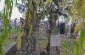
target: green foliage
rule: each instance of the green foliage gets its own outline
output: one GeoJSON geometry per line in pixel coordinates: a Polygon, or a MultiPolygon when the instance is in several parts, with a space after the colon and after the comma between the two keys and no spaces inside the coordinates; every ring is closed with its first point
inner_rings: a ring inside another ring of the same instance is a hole
{"type": "Polygon", "coordinates": [[[79,43],[76,43],[76,46],[74,50],[74,55],[79,55],[79,43]]]}
{"type": "MultiPolygon", "coordinates": [[[[81,22],[77,25],[76,25],[75,29],[75,33],[78,32],[80,32],[79,35],[80,33],[79,38],[76,39],[78,40],[75,45],[74,55],[80,55],[80,53],[81,53],[85,53],[81,51],[83,50],[85,46],[83,46],[85,43],[84,44],[85,40],[85,20],[84,22],[85,18],[85,0],[73,0],[73,3],[72,3],[70,11],[72,12],[70,12],[74,22],[75,22],[75,19],[77,24],[78,22],[78,18],[81,22]],[[83,19],[83,20],[82,21],[82,19],[83,19]]],[[[83,55],[84,55],[85,54],[83,54],[83,55]]]]}
{"type": "Polygon", "coordinates": [[[5,40],[8,36],[9,35],[8,28],[9,22],[12,12],[13,4],[13,0],[5,0],[4,10],[3,13],[2,17],[3,21],[3,32],[5,33],[0,34],[0,55],[5,55],[3,54],[3,50],[2,46],[5,40]]]}
{"type": "Polygon", "coordinates": [[[60,48],[60,50],[61,52],[60,51],[61,55],[73,55],[74,45],[74,40],[69,38],[61,38],[61,42],[60,45],[61,43],[60,48]]]}
{"type": "Polygon", "coordinates": [[[10,35],[15,34],[17,34],[19,30],[15,29],[17,28],[12,28],[9,32],[10,35]]]}
{"type": "Polygon", "coordinates": [[[0,21],[2,18],[2,12],[0,12],[0,21]]]}
{"type": "Polygon", "coordinates": [[[81,37],[79,43],[80,41],[80,45],[82,49],[85,37],[85,25],[81,31],[80,36],[81,37]]]}

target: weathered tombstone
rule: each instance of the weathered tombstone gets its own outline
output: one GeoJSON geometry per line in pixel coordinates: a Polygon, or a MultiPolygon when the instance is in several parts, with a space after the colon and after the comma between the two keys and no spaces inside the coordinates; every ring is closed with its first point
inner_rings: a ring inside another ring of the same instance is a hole
{"type": "Polygon", "coordinates": [[[60,47],[59,49],[60,45],[60,40],[59,35],[51,35],[50,38],[50,55],[60,55],[60,47]]]}
{"type": "Polygon", "coordinates": [[[35,33],[31,35],[33,36],[30,37],[28,48],[28,54],[31,55],[39,55],[38,48],[38,35],[35,33]]]}
{"type": "Polygon", "coordinates": [[[21,16],[20,19],[21,27],[24,23],[24,20],[21,16]]]}
{"type": "Polygon", "coordinates": [[[39,51],[41,55],[46,54],[47,54],[47,49],[48,41],[48,37],[46,36],[46,32],[44,28],[45,28],[44,24],[42,23],[40,27],[39,34],[38,44],[39,48],[38,46],[39,50],[39,51]]]}
{"type": "Polygon", "coordinates": [[[0,20],[0,30],[2,33],[2,22],[0,20]]]}
{"type": "Polygon", "coordinates": [[[41,39],[46,37],[45,34],[44,24],[42,24],[40,25],[39,34],[39,38],[41,38],[41,39]]]}
{"type": "Polygon", "coordinates": [[[45,20],[44,25],[45,32],[48,32],[48,22],[46,21],[45,20]]]}
{"type": "Polygon", "coordinates": [[[3,46],[3,48],[5,55],[15,55],[17,49],[16,44],[17,43],[13,42],[8,45],[10,46],[3,46]]]}
{"type": "Polygon", "coordinates": [[[10,20],[9,24],[8,28],[9,26],[9,31],[12,29],[11,22],[10,20]]]}
{"type": "MultiPolygon", "coordinates": [[[[24,32],[25,32],[23,36],[22,34],[21,43],[21,48],[22,49],[18,50],[19,51],[18,55],[23,54],[21,55],[27,54],[27,42],[28,38],[29,28],[28,24],[26,23],[24,27],[24,32]]],[[[21,29],[21,31],[22,31],[22,30],[21,29]]]]}
{"type": "Polygon", "coordinates": [[[15,29],[17,25],[16,26],[17,22],[17,20],[16,22],[17,18],[14,19],[14,23],[15,29]]]}

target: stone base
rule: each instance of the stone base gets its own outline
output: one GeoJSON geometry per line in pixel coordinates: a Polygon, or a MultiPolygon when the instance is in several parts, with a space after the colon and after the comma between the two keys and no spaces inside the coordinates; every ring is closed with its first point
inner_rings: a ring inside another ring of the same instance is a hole
{"type": "Polygon", "coordinates": [[[50,55],[60,55],[60,47],[56,46],[58,47],[50,47],[50,55]]]}
{"type": "Polygon", "coordinates": [[[17,49],[16,44],[17,43],[13,43],[9,45],[9,48],[8,46],[5,50],[4,48],[5,54],[6,55],[15,55],[17,49]]]}

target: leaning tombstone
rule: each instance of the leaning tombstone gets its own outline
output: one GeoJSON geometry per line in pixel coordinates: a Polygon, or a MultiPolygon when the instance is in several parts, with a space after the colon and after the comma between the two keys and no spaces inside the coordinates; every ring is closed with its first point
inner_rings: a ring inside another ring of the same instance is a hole
{"type": "Polygon", "coordinates": [[[34,32],[30,38],[28,48],[28,54],[31,55],[39,55],[38,48],[38,35],[35,33],[34,32]]]}

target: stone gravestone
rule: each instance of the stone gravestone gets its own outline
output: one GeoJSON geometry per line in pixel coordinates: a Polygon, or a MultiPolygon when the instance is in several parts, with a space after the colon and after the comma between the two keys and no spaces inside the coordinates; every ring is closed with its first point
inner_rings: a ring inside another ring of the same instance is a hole
{"type": "Polygon", "coordinates": [[[44,28],[45,32],[48,32],[48,22],[46,20],[44,23],[44,28]]]}
{"type": "Polygon", "coordinates": [[[47,37],[45,35],[44,24],[41,24],[40,26],[39,35],[39,39],[45,39],[47,37]]]}
{"type": "Polygon", "coordinates": [[[28,47],[28,54],[31,55],[39,55],[38,48],[38,33],[33,33],[32,37],[30,37],[30,39],[28,47]]]}
{"type": "Polygon", "coordinates": [[[60,47],[59,49],[60,45],[60,40],[59,35],[50,35],[50,55],[60,55],[60,47]]]}

